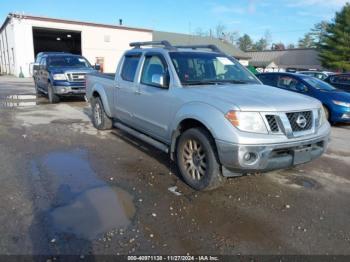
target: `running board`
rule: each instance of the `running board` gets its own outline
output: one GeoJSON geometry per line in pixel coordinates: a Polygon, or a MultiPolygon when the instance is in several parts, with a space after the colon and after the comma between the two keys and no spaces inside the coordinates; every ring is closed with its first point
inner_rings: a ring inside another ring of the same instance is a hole
{"type": "Polygon", "coordinates": [[[135,130],[121,123],[118,122],[113,124],[114,126],[115,127],[129,134],[146,143],[151,145],[156,148],[166,153],[169,153],[169,147],[166,145],[154,139],[135,130]]]}

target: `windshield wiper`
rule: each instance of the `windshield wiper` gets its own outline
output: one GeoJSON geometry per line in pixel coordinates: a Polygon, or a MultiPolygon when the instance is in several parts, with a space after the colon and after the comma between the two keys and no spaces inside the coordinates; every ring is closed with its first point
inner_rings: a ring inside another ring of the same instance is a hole
{"type": "Polygon", "coordinates": [[[190,81],[188,82],[184,82],[183,85],[220,85],[225,84],[219,81],[190,81]]]}
{"type": "Polygon", "coordinates": [[[219,81],[221,83],[225,83],[240,84],[246,84],[249,82],[247,81],[239,80],[235,80],[231,79],[233,80],[216,80],[219,81]]]}

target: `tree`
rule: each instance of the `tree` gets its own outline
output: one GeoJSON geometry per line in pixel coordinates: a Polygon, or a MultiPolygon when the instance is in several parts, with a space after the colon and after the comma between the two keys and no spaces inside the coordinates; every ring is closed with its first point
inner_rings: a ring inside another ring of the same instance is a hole
{"type": "Polygon", "coordinates": [[[246,51],[251,50],[253,46],[253,42],[249,35],[245,34],[243,36],[238,39],[237,44],[240,49],[244,51],[246,51]]]}
{"type": "Polygon", "coordinates": [[[317,46],[324,41],[324,39],[327,34],[327,30],[329,26],[329,23],[325,21],[321,21],[321,22],[316,24],[313,29],[311,29],[310,33],[313,39],[317,46]]]}
{"type": "Polygon", "coordinates": [[[285,45],[283,43],[279,42],[280,43],[276,43],[272,44],[272,46],[271,50],[279,50],[277,51],[285,50],[285,45]]]}
{"type": "Polygon", "coordinates": [[[256,42],[253,46],[252,49],[255,51],[263,51],[267,49],[268,44],[266,39],[264,38],[262,38],[256,42]]]}
{"type": "Polygon", "coordinates": [[[196,29],[194,33],[194,35],[201,36],[201,37],[205,37],[209,35],[208,32],[203,30],[203,29],[199,27],[197,28],[196,29]]]}
{"type": "Polygon", "coordinates": [[[313,38],[311,33],[306,33],[303,38],[299,39],[298,43],[298,47],[301,48],[316,48],[316,44],[314,38],[313,38]]]}
{"type": "Polygon", "coordinates": [[[320,59],[324,67],[335,69],[339,69],[344,72],[350,70],[350,5],[348,2],[342,9],[341,11],[336,13],[334,21],[327,26],[326,32],[319,46],[320,48],[320,59]]]}
{"type": "Polygon", "coordinates": [[[215,27],[215,33],[217,38],[224,38],[226,29],[226,26],[220,23],[215,27]]]}

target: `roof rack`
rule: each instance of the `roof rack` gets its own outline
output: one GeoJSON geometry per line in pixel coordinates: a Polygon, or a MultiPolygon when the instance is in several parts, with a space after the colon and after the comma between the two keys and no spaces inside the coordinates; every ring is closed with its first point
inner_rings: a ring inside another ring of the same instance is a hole
{"type": "Polygon", "coordinates": [[[162,41],[156,41],[138,42],[134,42],[129,44],[131,48],[132,47],[133,47],[137,49],[142,47],[143,46],[163,46],[168,49],[176,49],[175,47],[171,45],[168,41],[164,40],[162,41]]]}
{"type": "Polygon", "coordinates": [[[179,46],[175,46],[176,48],[189,49],[209,49],[215,52],[222,53],[222,51],[215,45],[185,45],[181,46],[181,45],[179,46]]]}

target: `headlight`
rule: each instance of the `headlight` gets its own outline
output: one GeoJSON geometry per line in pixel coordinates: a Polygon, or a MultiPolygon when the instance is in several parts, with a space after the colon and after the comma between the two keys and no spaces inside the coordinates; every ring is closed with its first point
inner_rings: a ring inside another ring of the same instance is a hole
{"type": "Polygon", "coordinates": [[[321,127],[327,120],[326,114],[324,108],[322,107],[318,109],[319,118],[319,122],[318,126],[321,127]]]}
{"type": "Polygon", "coordinates": [[[54,74],[53,77],[54,80],[66,80],[66,78],[65,74],[54,74]]]}
{"type": "Polygon", "coordinates": [[[262,117],[258,112],[247,112],[233,111],[229,111],[225,116],[231,123],[233,125],[239,129],[239,130],[248,132],[259,133],[267,134],[268,132],[262,117]]]}
{"type": "Polygon", "coordinates": [[[350,103],[340,101],[334,100],[333,99],[333,103],[340,106],[346,107],[350,107],[350,103]]]}

